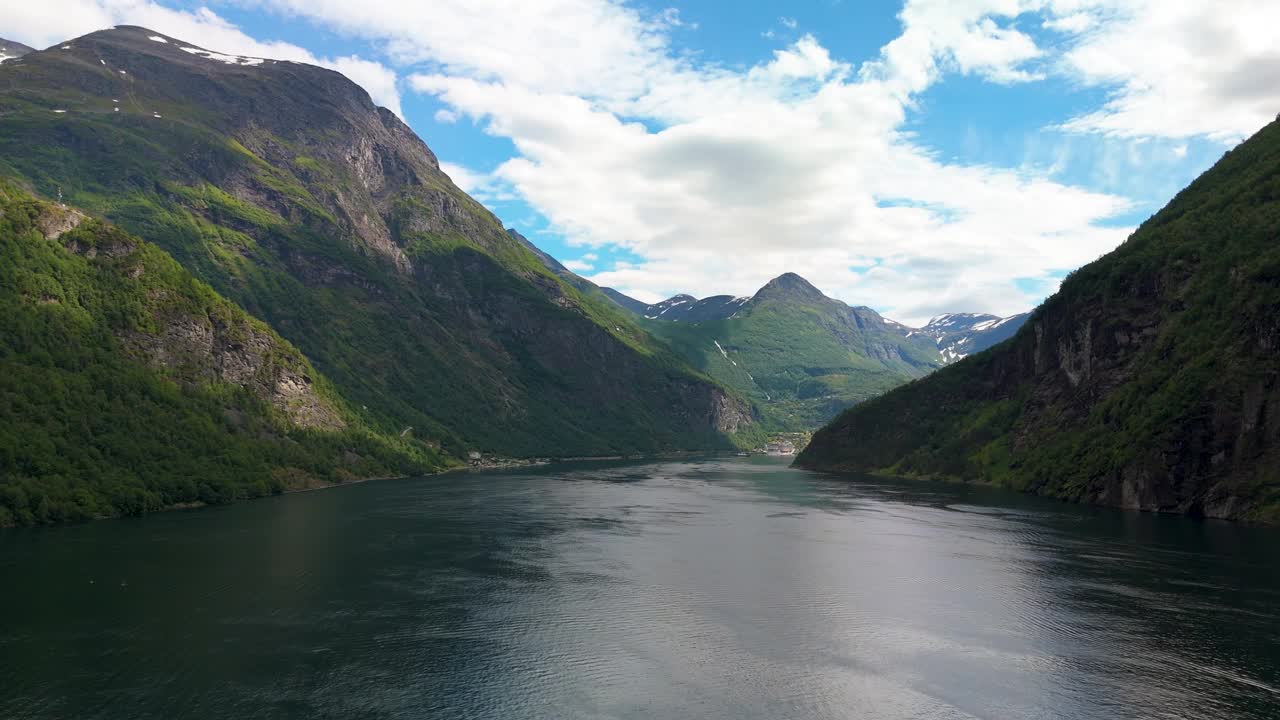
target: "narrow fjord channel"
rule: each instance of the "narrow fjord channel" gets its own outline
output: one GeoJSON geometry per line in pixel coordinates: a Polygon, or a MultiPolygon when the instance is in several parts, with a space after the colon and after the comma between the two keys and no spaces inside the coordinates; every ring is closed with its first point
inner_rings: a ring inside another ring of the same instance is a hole
{"type": "Polygon", "coordinates": [[[1280,533],[1278,529],[1073,506],[971,487],[827,476],[794,470],[774,458],[719,458],[696,461],[575,465],[367,484],[223,507],[74,526],[0,531],[0,678],[0,718],[799,718],[1274,718],[1280,711],[1280,533]]]}

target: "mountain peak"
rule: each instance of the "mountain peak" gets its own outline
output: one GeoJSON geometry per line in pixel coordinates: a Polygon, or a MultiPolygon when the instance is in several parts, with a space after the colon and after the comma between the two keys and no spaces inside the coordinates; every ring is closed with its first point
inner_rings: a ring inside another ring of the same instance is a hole
{"type": "Polygon", "coordinates": [[[827,300],[826,296],[807,280],[795,273],[787,272],[771,280],[757,292],[754,299],[773,298],[787,298],[813,301],[818,300],[827,300]]]}
{"type": "Polygon", "coordinates": [[[34,49],[21,43],[16,42],[0,38],[0,63],[17,58],[34,51],[34,49]]]}
{"type": "Polygon", "coordinates": [[[947,328],[955,326],[965,326],[993,320],[999,320],[1000,316],[984,313],[948,313],[931,318],[923,329],[940,328],[947,328]]]}

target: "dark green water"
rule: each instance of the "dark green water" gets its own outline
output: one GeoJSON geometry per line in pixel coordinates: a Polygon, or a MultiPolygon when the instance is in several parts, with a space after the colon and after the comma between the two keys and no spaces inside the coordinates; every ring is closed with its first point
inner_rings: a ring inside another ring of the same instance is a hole
{"type": "Polygon", "coordinates": [[[958,486],[854,481],[798,472],[766,458],[635,465],[568,466],[540,471],[463,475],[367,484],[219,508],[65,528],[0,532],[0,718],[1097,718],[1280,718],[1280,530],[1083,508],[958,486]]]}

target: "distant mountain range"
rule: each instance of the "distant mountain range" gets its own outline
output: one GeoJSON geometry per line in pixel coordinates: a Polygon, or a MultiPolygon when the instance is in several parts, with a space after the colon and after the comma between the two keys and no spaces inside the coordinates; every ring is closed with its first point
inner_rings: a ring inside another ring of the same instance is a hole
{"type": "Polygon", "coordinates": [[[921,329],[908,329],[908,334],[920,333],[934,340],[945,363],[949,364],[986,349],[1013,336],[1026,321],[1031,313],[1024,313],[1002,318],[998,316],[987,314],[957,313],[944,315],[934,318],[921,329]]]}
{"type": "Polygon", "coordinates": [[[723,295],[698,299],[690,295],[680,294],[668,299],[645,307],[641,312],[646,319],[676,322],[696,322],[729,319],[753,299],[749,296],[738,297],[723,295]]]}
{"type": "Polygon", "coordinates": [[[981,351],[1010,336],[1025,321],[1025,314],[1004,319],[989,315],[961,314],[942,316],[923,328],[909,328],[864,306],[852,307],[828,297],[801,276],[788,272],[771,281],[752,296],[713,296],[700,299],[684,293],[650,305],[605,287],[602,291],[620,306],[642,317],[649,332],[668,341],[691,364],[753,400],[761,409],[765,428],[781,431],[812,430],[843,409],[930,372],[964,356],[981,351]]]}
{"type": "Polygon", "coordinates": [[[1213,517],[1280,521],[1280,189],[1280,124],[1277,120],[1231,151],[1145,223],[1116,250],[1072,273],[1009,341],[847,411],[816,435],[797,463],[809,468],[978,481],[1075,501],[1213,517]]]}
{"type": "Polygon", "coordinates": [[[23,44],[7,40],[0,38],[0,63],[20,57],[34,51],[34,49],[23,44]]]}
{"type": "MultiPolygon", "coordinates": [[[[1030,313],[1023,313],[1007,317],[986,314],[966,313],[947,314],[934,318],[923,327],[914,328],[881,316],[869,307],[856,305],[852,310],[864,316],[877,318],[889,328],[895,329],[906,338],[921,336],[931,339],[938,349],[940,364],[948,364],[986,349],[1014,335],[1026,320],[1030,313]]],[[[679,294],[658,303],[648,304],[625,295],[611,288],[600,288],[607,296],[622,307],[649,320],[694,323],[731,318],[753,299],[749,296],[716,295],[700,299],[686,294],[679,294]]],[[[570,272],[561,266],[565,274],[570,272]]]]}

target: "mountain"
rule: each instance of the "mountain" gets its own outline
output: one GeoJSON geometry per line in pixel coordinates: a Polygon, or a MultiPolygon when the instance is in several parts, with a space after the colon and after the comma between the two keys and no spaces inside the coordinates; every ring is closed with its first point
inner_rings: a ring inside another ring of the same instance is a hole
{"type": "Polygon", "coordinates": [[[159,248],[64,206],[38,201],[9,183],[0,182],[0,439],[0,527],[145,512],[183,503],[213,503],[352,479],[430,471],[449,465],[437,449],[411,439],[372,432],[298,350],[270,329],[196,279],[159,248]]]}
{"type": "Polygon", "coordinates": [[[614,304],[634,315],[648,306],[610,288],[597,286],[592,282],[570,270],[551,255],[542,250],[513,228],[508,228],[507,233],[534,256],[544,267],[567,284],[607,308],[613,308],[614,304]]]}
{"type": "Polygon", "coordinates": [[[730,318],[742,308],[752,298],[723,295],[699,299],[689,295],[680,294],[660,302],[646,306],[640,313],[647,319],[677,322],[701,322],[711,320],[722,320],[730,318]]]}
{"type": "Polygon", "coordinates": [[[800,276],[789,272],[769,282],[751,297],[718,296],[701,300],[683,294],[644,309],[645,327],[665,341],[697,368],[755,402],[761,409],[765,428],[774,431],[801,431],[816,428],[841,410],[934,370],[943,364],[933,340],[922,335],[907,338],[903,326],[886,319],[868,308],[854,308],[826,296],[800,276]]]}
{"type": "Polygon", "coordinates": [[[991,347],[1013,336],[1026,321],[1031,313],[1024,313],[1002,318],[991,314],[953,313],[933,318],[924,328],[908,330],[909,333],[920,333],[934,340],[945,362],[951,363],[991,347]]]}
{"type": "Polygon", "coordinates": [[[634,314],[643,315],[650,305],[630,297],[612,288],[602,286],[601,290],[610,300],[624,309],[634,314]]]}
{"type": "Polygon", "coordinates": [[[796,462],[808,468],[951,478],[994,484],[1075,501],[1226,518],[1280,519],[1280,278],[1280,122],[1273,123],[1230,152],[1144,224],[1120,248],[1068,276],[1057,293],[1036,310],[1012,340],[846,412],[818,433],[796,462]]]}
{"type": "MultiPolygon", "coordinates": [[[[946,314],[935,318],[922,328],[914,328],[881,316],[868,306],[853,306],[854,313],[876,318],[887,327],[895,330],[904,337],[909,338],[921,335],[932,339],[936,343],[943,365],[986,349],[1013,336],[1030,314],[1026,313],[1003,318],[993,315],[969,313],[946,314]]],[[[686,294],[679,294],[658,303],[647,304],[609,288],[600,288],[608,297],[623,308],[651,320],[698,322],[727,319],[739,311],[752,298],[720,295],[700,299],[686,294]]],[[[573,274],[547,255],[548,267],[554,266],[558,272],[573,274]]]]}
{"type": "Polygon", "coordinates": [[[23,44],[7,40],[0,38],[0,63],[20,57],[34,51],[34,49],[23,44]]]}
{"type": "Polygon", "coordinates": [[[269,325],[308,357],[374,430],[435,441],[454,456],[476,450],[514,456],[607,454],[732,447],[736,433],[750,432],[754,417],[748,403],[682,361],[597,290],[583,291],[545,267],[537,255],[443,173],[433,153],[392,111],[374,106],[366,92],[337,73],[308,65],[220,54],[138,27],[121,26],[28,54],[0,66],[0,173],[106,219],[163,248],[192,274],[269,325]]]}

